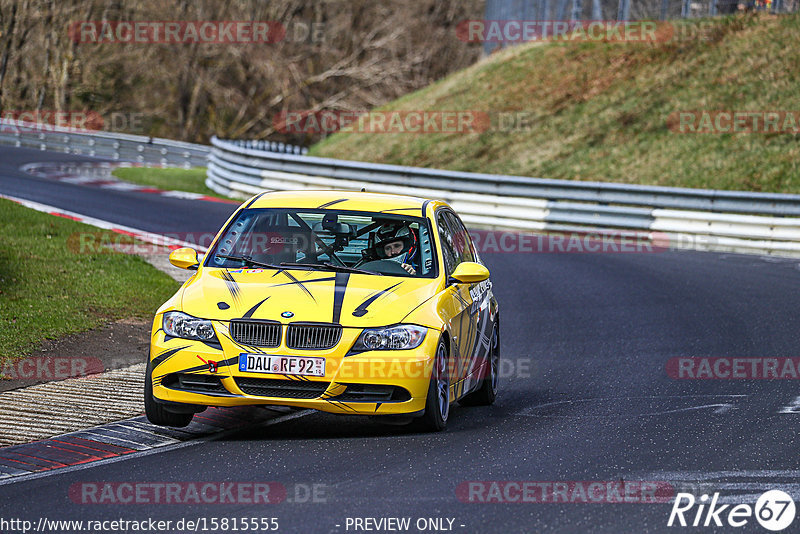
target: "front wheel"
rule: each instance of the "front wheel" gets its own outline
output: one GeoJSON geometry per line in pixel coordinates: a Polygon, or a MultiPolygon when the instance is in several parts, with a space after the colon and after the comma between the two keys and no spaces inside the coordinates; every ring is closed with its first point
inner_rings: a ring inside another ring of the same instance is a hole
{"type": "Polygon", "coordinates": [[[422,431],[437,432],[442,430],[446,427],[450,405],[449,399],[450,385],[448,370],[448,349],[443,338],[438,344],[428,391],[424,415],[416,421],[422,431]]]}
{"type": "Polygon", "coordinates": [[[148,360],[145,379],[144,396],[145,411],[147,418],[152,424],[160,426],[185,427],[192,421],[194,413],[177,413],[168,411],[162,404],[157,402],[153,396],[152,383],[152,362],[148,360]]]}

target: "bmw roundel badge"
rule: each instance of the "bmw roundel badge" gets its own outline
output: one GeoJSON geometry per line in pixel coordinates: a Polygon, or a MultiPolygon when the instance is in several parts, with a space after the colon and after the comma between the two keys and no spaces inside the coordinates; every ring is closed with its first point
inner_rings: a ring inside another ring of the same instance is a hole
{"type": "Polygon", "coordinates": [[[286,318],[290,318],[294,316],[294,313],[290,311],[285,311],[281,313],[281,317],[286,318]]]}

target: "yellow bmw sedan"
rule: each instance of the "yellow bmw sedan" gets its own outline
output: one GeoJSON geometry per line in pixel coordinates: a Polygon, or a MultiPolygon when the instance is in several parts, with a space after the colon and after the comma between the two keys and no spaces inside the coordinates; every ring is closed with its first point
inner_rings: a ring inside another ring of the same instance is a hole
{"type": "Polygon", "coordinates": [[[152,329],[144,396],[147,417],[153,424],[181,427],[208,406],[275,405],[314,409],[339,414],[381,416],[415,422],[422,429],[437,431],[446,427],[452,401],[467,405],[491,405],[497,395],[499,362],[499,313],[489,276],[460,218],[445,202],[405,196],[343,191],[264,192],[241,205],[225,224],[204,256],[187,247],[170,253],[172,265],[197,271],[156,313],[152,329]]]}

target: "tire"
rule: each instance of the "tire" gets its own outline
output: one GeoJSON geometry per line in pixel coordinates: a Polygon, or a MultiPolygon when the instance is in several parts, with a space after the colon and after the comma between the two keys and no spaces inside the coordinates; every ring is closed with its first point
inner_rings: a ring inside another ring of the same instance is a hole
{"type": "Polygon", "coordinates": [[[189,425],[193,418],[194,413],[177,413],[168,411],[163,404],[156,401],[153,395],[152,386],[152,363],[148,358],[145,380],[144,395],[145,412],[148,420],[153,424],[159,426],[182,427],[189,425]]]}
{"type": "Polygon", "coordinates": [[[448,348],[443,338],[438,343],[427,396],[424,415],[414,421],[419,430],[427,432],[437,432],[445,429],[449,415],[450,407],[449,397],[450,383],[448,372],[448,348]]]}
{"type": "Polygon", "coordinates": [[[481,384],[478,389],[459,400],[459,404],[463,406],[485,406],[492,405],[496,398],[498,388],[500,355],[499,345],[499,334],[498,323],[495,322],[492,332],[492,336],[490,340],[489,357],[489,366],[488,373],[481,380],[481,384]]]}

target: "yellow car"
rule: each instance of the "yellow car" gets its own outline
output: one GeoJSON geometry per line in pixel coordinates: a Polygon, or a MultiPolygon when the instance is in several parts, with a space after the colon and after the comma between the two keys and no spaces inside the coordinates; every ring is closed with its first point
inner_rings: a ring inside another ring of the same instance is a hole
{"type": "Polygon", "coordinates": [[[225,224],[203,257],[188,247],[170,253],[171,264],[197,272],[155,313],[145,383],[145,403],[147,418],[156,425],[185,426],[207,406],[276,405],[315,409],[336,414],[384,416],[414,421],[423,429],[437,431],[446,427],[451,402],[482,406],[493,403],[497,392],[499,361],[499,314],[489,277],[461,220],[444,201],[364,192],[305,191],[261,193],[243,204],[225,224]]]}

